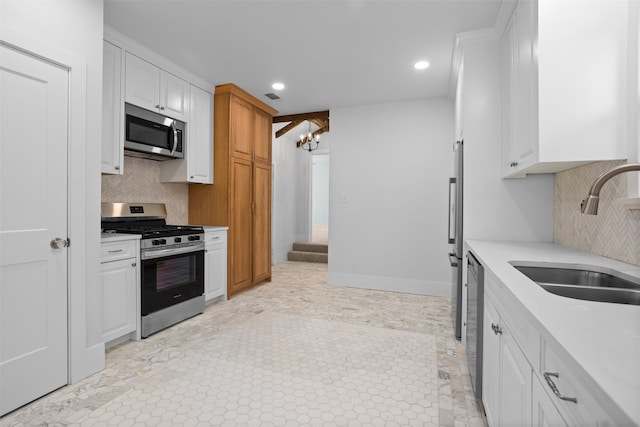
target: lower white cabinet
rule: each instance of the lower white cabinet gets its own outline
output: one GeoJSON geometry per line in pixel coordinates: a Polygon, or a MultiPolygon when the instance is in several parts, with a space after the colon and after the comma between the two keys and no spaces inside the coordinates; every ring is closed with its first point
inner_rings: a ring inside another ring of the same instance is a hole
{"type": "Polygon", "coordinates": [[[216,298],[226,300],[227,298],[227,230],[209,230],[205,229],[205,302],[210,302],[216,298]]]}
{"type": "Polygon", "coordinates": [[[532,425],[540,427],[549,426],[557,427],[558,426],[563,427],[568,425],[561,415],[558,409],[556,408],[551,399],[546,393],[543,385],[538,378],[534,378],[532,384],[532,425]]]}
{"type": "Polygon", "coordinates": [[[485,297],[484,313],[483,370],[483,402],[489,425],[494,426],[504,426],[529,425],[531,421],[531,398],[532,368],[517,344],[508,327],[491,300],[485,297]]]}
{"type": "Polygon", "coordinates": [[[523,309],[512,300],[495,276],[485,271],[484,317],[483,332],[483,393],[482,400],[489,426],[590,426],[594,427],[615,426],[621,424],[603,406],[594,394],[593,386],[585,379],[586,375],[557,343],[551,340],[540,327],[533,326],[534,320],[523,315],[523,309]]]}
{"type": "Polygon", "coordinates": [[[139,272],[139,240],[122,241],[102,243],[100,300],[101,316],[101,341],[106,344],[119,338],[125,338],[139,339],[137,336],[139,272]]]}

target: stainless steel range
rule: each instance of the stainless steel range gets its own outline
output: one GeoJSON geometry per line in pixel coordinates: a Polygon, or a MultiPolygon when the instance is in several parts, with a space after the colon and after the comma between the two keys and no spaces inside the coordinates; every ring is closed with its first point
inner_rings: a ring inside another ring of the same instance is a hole
{"type": "Polygon", "coordinates": [[[141,336],[145,338],[154,333],[204,311],[204,232],[201,226],[166,225],[166,205],[156,203],[102,203],[102,224],[104,232],[135,234],[141,234],[141,336]]]}

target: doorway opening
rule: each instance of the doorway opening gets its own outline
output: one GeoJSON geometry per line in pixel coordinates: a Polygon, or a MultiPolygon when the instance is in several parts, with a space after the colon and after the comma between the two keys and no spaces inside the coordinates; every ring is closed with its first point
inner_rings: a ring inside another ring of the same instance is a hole
{"type": "Polygon", "coordinates": [[[311,243],[328,244],[329,222],[329,153],[320,153],[311,155],[311,239],[311,243]]]}

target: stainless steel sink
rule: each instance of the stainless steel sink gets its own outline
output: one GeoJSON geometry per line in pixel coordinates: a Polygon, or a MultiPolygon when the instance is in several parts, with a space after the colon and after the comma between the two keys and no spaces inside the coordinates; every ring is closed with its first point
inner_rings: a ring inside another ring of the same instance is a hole
{"type": "Polygon", "coordinates": [[[640,279],[625,274],[617,271],[601,267],[566,264],[535,263],[527,262],[510,262],[514,267],[547,291],[565,297],[584,300],[614,303],[640,305],[640,279]]]}

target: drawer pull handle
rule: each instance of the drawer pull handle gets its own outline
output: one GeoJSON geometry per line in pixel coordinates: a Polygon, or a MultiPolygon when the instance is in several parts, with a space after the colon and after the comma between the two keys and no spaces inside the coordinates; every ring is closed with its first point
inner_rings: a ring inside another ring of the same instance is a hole
{"type": "Polygon", "coordinates": [[[561,394],[553,380],[551,378],[552,376],[558,378],[559,378],[559,373],[545,372],[543,375],[547,383],[557,397],[563,400],[575,403],[577,404],[577,399],[573,397],[568,397],[561,394]]]}
{"type": "Polygon", "coordinates": [[[108,253],[116,253],[123,252],[123,249],[119,249],[115,250],[109,250],[108,253]]]}
{"type": "Polygon", "coordinates": [[[502,334],[502,329],[499,325],[492,323],[491,326],[492,330],[493,330],[495,335],[502,334]]]}

